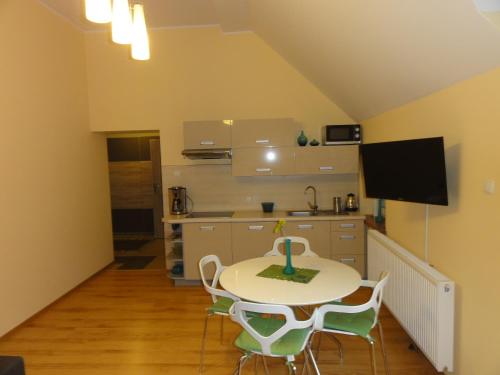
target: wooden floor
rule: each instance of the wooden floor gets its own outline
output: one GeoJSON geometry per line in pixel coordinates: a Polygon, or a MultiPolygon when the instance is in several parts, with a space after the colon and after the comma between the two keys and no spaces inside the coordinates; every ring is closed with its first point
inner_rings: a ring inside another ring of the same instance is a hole
{"type": "MultiPolygon", "coordinates": [[[[209,303],[209,298],[201,287],[174,287],[161,270],[120,271],[109,269],[99,274],[22,326],[0,339],[0,355],[20,355],[25,358],[28,375],[117,375],[196,374],[198,369],[200,341],[205,313],[204,309],[209,303]]],[[[382,311],[381,317],[385,333],[392,375],[419,375],[438,374],[420,352],[408,350],[410,340],[387,311],[382,311]]],[[[370,374],[368,346],[362,339],[340,336],[344,349],[345,356],[344,363],[340,365],[333,343],[324,338],[319,361],[321,374],[370,374]]],[[[231,374],[240,353],[231,345],[240,328],[226,318],[223,345],[219,341],[220,318],[213,318],[209,324],[205,374],[231,374]]],[[[270,360],[271,374],[285,374],[285,368],[281,360],[270,360]]],[[[366,290],[361,290],[349,299],[355,302],[361,302],[369,296],[366,290]]],[[[379,365],[379,374],[384,374],[380,349],[376,360],[379,365]]],[[[243,373],[253,373],[253,363],[248,363],[243,373]]],[[[298,358],[299,370],[303,358],[298,358]]]]}

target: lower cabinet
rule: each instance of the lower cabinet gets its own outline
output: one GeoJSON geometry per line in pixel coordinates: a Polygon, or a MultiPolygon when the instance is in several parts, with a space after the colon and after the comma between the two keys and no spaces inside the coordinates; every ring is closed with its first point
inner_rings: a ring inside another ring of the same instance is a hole
{"type": "MultiPolygon", "coordinates": [[[[286,224],[286,229],[285,234],[293,236],[305,237],[309,242],[312,251],[324,258],[330,258],[330,221],[312,221],[308,220],[306,221],[291,221],[286,224]]],[[[297,251],[295,252],[301,253],[303,249],[302,245],[292,245],[292,252],[297,251]]]]}
{"type": "Polygon", "coordinates": [[[358,271],[363,278],[365,275],[365,255],[363,254],[334,254],[332,258],[332,259],[352,267],[358,271]]]}
{"type": "Polygon", "coordinates": [[[262,257],[267,252],[271,250],[274,242],[274,240],[279,236],[273,232],[276,222],[246,222],[244,223],[232,223],[232,237],[233,259],[235,263],[251,258],[262,257]]]}
{"type": "Polygon", "coordinates": [[[354,268],[360,273],[363,278],[366,274],[365,259],[365,227],[364,220],[360,219],[358,220],[353,220],[331,221],[331,239],[332,259],[339,261],[354,268]]]}
{"type": "MultiPolygon", "coordinates": [[[[223,265],[229,265],[233,263],[231,243],[231,223],[189,223],[183,225],[183,234],[184,244],[183,248],[184,268],[184,278],[187,280],[199,280],[200,276],[198,266],[198,262],[203,256],[213,254],[219,257],[223,265]]],[[[207,268],[207,275],[214,275],[215,269],[211,270],[207,268]]]]}
{"type": "MultiPolygon", "coordinates": [[[[198,262],[203,256],[211,254],[218,255],[223,265],[227,266],[250,258],[261,257],[272,248],[274,241],[280,235],[273,232],[276,222],[257,222],[227,223],[193,223],[183,224],[184,254],[184,279],[189,280],[200,280],[198,262]]],[[[312,250],[321,257],[339,261],[356,269],[364,278],[366,274],[365,245],[365,227],[363,219],[347,220],[318,221],[312,220],[288,221],[285,227],[285,235],[303,237],[309,240],[312,250]]],[[[303,250],[300,245],[293,245],[292,253],[299,253],[303,250]]],[[[207,270],[209,275],[215,270],[207,270]]]]}

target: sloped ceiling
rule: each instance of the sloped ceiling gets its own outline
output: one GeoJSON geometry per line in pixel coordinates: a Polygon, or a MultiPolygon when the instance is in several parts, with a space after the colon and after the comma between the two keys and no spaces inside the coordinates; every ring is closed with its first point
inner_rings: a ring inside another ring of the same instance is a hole
{"type": "MultiPolygon", "coordinates": [[[[152,28],[179,27],[197,27],[211,25],[220,25],[223,32],[239,32],[248,30],[248,24],[246,4],[246,0],[143,0],[137,1],[143,4],[148,27],[152,28]]],[[[38,0],[42,3],[69,20],[79,28],[85,31],[104,31],[109,29],[109,25],[103,25],[92,23],[86,20],[84,14],[84,0],[38,0]]],[[[130,1],[131,5],[134,1],[130,1]]]]}
{"type": "Polygon", "coordinates": [[[375,1],[359,0],[249,0],[251,15],[251,26],[263,39],[315,84],[333,101],[356,120],[363,120],[500,65],[500,32],[478,14],[472,0],[379,0],[375,1]]]}
{"type": "MultiPolygon", "coordinates": [[[[223,32],[237,32],[251,29],[256,33],[351,117],[360,121],[394,108],[500,65],[500,31],[477,12],[473,0],[143,0],[149,27],[196,27],[204,25],[220,25],[223,32]]],[[[86,31],[105,30],[110,27],[90,23],[83,18],[83,0],[39,0],[86,31]]],[[[487,7],[500,0],[476,0],[480,6],[487,7]]]]}

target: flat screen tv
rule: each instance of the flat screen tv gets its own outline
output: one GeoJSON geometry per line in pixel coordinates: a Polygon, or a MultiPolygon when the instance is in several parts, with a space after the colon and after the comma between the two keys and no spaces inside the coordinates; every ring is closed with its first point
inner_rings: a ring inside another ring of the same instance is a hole
{"type": "Polygon", "coordinates": [[[365,183],[366,197],[373,198],[413,202],[437,205],[448,205],[447,186],[443,137],[427,138],[367,144],[361,145],[361,151],[365,183]]]}

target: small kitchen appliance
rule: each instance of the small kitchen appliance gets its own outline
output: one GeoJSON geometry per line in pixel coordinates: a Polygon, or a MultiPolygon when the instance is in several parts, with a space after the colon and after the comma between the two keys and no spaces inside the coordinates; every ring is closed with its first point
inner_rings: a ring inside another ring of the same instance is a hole
{"type": "Polygon", "coordinates": [[[181,186],[173,186],[168,189],[169,207],[171,214],[177,215],[188,214],[187,207],[187,195],[186,188],[181,186]]]}
{"type": "Polygon", "coordinates": [[[342,198],[340,197],[333,197],[333,213],[336,214],[341,214],[343,213],[342,204],[342,198]]]}
{"type": "Polygon", "coordinates": [[[323,145],[339,145],[358,144],[362,143],[361,130],[361,125],[357,124],[347,124],[345,125],[328,125],[324,126],[323,131],[323,145]]]}
{"type": "Polygon", "coordinates": [[[347,195],[345,207],[346,211],[355,211],[359,208],[358,207],[356,199],[355,194],[351,193],[350,193],[347,195]]]}

